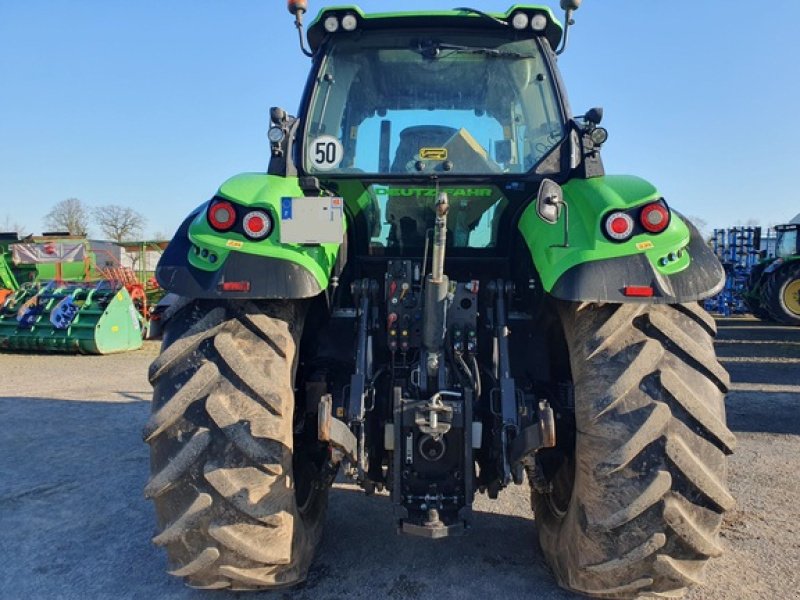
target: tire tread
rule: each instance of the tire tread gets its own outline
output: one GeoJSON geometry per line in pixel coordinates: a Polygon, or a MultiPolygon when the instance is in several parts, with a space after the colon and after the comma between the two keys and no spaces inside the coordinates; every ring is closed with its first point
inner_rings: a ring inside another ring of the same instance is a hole
{"type": "Polygon", "coordinates": [[[546,494],[532,491],[541,548],[562,587],[598,598],[679,597],[686,587],[701,583],[707,560],[723,553],[718,538],[723,513],[736,504],[726,485],[726,456],[734,450],[736,439],[724,423],[724,392],[729,384],[728,376],[715,357],[713,347],[714,324],[696,303],[678,306],[582,305],[564,303],[560,306],[565,335],[569,346],[574,385],[577,437],[575,458],[562,468],[575,468],[574,488],[565,514],[553,510],[546,494]]]}
{"type": "Polygon", "coordinates": [[[320,536],[327,502],[327,488],[319,492],[303,512],[298,508],[294,489],[293,460],[293,374],[304,314],[299,302],[224,302],[194,301],[183,306],[166,325],[163,353],[151,364],[150,377],[155,389],[152,415],[144,428],[143,438],[151,445],[151,477],[144,494],[154,500],[161,530],[152,541],[167,550],[173,576],[184,577],[188,585],[202,589],[277,589],[304,581],[320,536]]]}

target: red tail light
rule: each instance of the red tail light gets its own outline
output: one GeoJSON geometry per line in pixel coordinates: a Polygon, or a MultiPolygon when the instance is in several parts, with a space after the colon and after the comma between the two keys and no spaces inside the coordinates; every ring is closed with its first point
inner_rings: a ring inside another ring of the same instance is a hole
{"type": "Polygon", "coordinates": [[[247,213],[244,217],[242,226],[245,233],[250,239],[258,240],[266,238],[272,232],[272,219],[268,213],[260,210],[255,210],[247,213]]]}
{"type": "Polygon", "coordinates": [[[213,228],[220,231],[226,231],[232,228],[236,221],[236,212],[231,202],[223,201],[214,201],[209,207],[207,214],[208,221],[213,228]]]}
{"type": "Polygon", "coordinates": [[[668,208],[661,203],[657,202],[645,206],[640,213],[640,223],[645,230],[651,233],[661,233],[666,229],[670,221],[670,213],[668,208]]]}
{"type": "Polygon", "coordinates": [[[654,297],[654,289],[650,286],[625,286],[623,289],[623,294],[628,297],[654,297]]]}
{"type": "Polygon", "coordinates": [[[220,284],[219,287],[222,291],[231,292],[249,292],[251,288],[251,285],[249,281],[237,281],[233,282],[229,281],[220,284]]]}
{"type": "Polygon", "coordinates": [[[634,223],[632,218],[627,214],[623,212],[614,212],[607,216],[605,222],[605,230],[608,237],[615,241],[621,242],[627,240],[632,236],[634,229],[634,223]]]}

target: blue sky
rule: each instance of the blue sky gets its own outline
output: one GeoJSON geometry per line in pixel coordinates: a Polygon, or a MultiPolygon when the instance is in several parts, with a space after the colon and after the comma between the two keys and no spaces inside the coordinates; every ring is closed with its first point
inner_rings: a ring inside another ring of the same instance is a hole
{"type": "MultiPolygon", "coordinates": [[[[266,133],[270,105],[296,110],[309,62],[297,49],[296,34],[283,0],[142,0],[123,2],[92,0],[0,0],[0,225],[7,217],[38,233],[44,226],[40,218],[59,200],[76,196],[90,205],[119,204],[134,206],[149,218],[148,231],[171,234],[188,211],[212,195],[220,183],[237,172],[265,170],[268,157],[266,133]]],[[[765,225],[787,221],[800,211],[795,175],[800,169],[794,126],[800,89],[800,70],[796,62],[800,42],[795,28],[800,19],[800,1],[778,0],[765,4],[736,0],[674,1],[586,0],[578,12],[569,50],[559,60],[575,113],[602,104],[610,137],[604,151],[607,172],[637,174],[654,182],[675,208],[706,221],[712,229],[753,221],[765,225]]],[[[464,0],[363,1],[364,10],[451,8],[469,3],[464,0]]],[[[505,10],[512,2],[491,0],[471,3],[484,10],[505,10]]],[[[324,4],[311,0],[312,15],[324,4]]]]}

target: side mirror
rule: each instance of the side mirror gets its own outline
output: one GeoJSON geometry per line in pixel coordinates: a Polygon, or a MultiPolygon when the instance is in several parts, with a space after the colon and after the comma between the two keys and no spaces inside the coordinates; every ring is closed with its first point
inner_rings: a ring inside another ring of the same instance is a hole
{"type": "Polygon", "coordinates": [[[537,199],[537,213],[540,218],[549,224],[556,224],[563,210],[565,215],[564,222],[563,238],[564,238],[563,244],[552,246],[553,247],[569,248],[569,218],[568,205],[564,200],[562,187],[555,182],[549,179],[544,179],[540,186],[537,199]]]}
{"type": "Polygon", "coordinates": [[[560,185],[549,179],[544,179],[540,186],[537,199],[537,214],[541,219],[550,224],[554,224],[557,222],[561,212],[561,207],[565,205],[563,198],[563,191],[560,185]]]}
{"type": "Polygon", "coordinates": [[[573,11],[577,10],[580,6],[582,0],[561,0],[560,5],[562,10],[567,11],[573,11]]]}

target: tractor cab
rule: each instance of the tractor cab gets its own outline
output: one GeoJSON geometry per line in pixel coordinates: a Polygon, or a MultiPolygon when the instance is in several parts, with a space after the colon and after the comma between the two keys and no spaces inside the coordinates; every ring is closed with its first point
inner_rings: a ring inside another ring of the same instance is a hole
{"type": "Polygon", "coordinates": [[[777,235],[776,242],[776,257],[785,259],[800,255],[800,237],[797,232],[800,232],[800,224],[785,224],[776,226],[775,229],[777,235]]]}
{"type": "MultiPolygon", "coordinates": [[[[382,179],[448,177],[516,178],[532,171],[566,138],[566,110],[552,72],[549,42],[528,27],[523,32],[507,27],[468,29],[481,18],[466,11],[463,16],[429,17],[426,26],[404,26],[402,21],[390,21],[382,26],[362,19],[364,30],[345,31],[332,25],[340,20],[336,13],[323,13],[309,34],[322,27],[335,30],[319,42],[317,68],[312,73],[305,105],[301,163],[304,171],[319,177],[355,176],[382,179]]],[[[549,10],[531,13],[555,29],[549,10]]],[[[557,174],[561,165],[551,165],[538,171],[557,174]]],[[[359,23],[357,12],[344,12],[342,19],[349,17],[359,23]]]]}
{"type": "MultiPolygon", "coordinates": [[[[509,255],[513,236],[498,234],[513,227],[521,207],[535,196],[545,177],[564,182],[575,168],[596,175],[603,174],[598,149],[608,134],[597,126],[602,112],[580,124],[572,118],[555,64],[556,53],[564,30],[549,8],[540,6],[514,6],[505,13],[491,15],[472,9],[438,12],[367,15],[355,6],[323,10],[307,31],[313,64],[298,118],[290,118],[283,109],[273,109],[271,174],[299,173],[313,195],[321,190],[343,196],[358,228],[350,235],[358,254],[368,256],[422,256],[427,232],[434,226],[434,206],[439,193],[447,190],[451,201],[448,216],[451,256],[509,255]]],[[[304,12],[296,7],[294,11],[300,18],[304,12]]]]}
{"type": "Polygon", "coordinates": [[[555,74],[551,45],[560,36],[560,27],[547,8],[513,12],[520,29],[469,11],[402,18],[365,17],[357,8],[323,12],[308,31],[315,60],[303,104],[300,128],[301,141],[294,156],[298,171],[319,179],[325,189],[333,189],[364,208],[356,243],[359,251],[369,256],[422,255],[426,234],[434,225],[434,207],[439,191],[448,191],[451,199],[447,220],[453,257],[491,252],[502,246],[499,233],[510,203],[525,199],[507,191],[522,191],[529,199],[544,176],[557,177],[569,167],[568,111],[555,74]]]}

